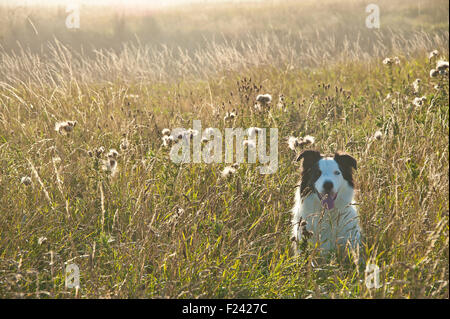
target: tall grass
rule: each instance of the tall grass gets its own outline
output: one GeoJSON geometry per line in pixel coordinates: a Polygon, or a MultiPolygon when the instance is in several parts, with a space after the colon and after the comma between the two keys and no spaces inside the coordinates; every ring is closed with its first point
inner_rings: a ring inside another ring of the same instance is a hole
{"type": "MultiPolygon", "coordinates": [[[[188,47],[150,43],[126,43],[120,48],[94,48],[88,54],[59,39],[47,43],[40,53],[32,47],[15,50],[2,46],[0,71],[0,296],[10,298],[94,298],[147,298],[152,297],[191,298],[448,298],[449,142],[448,76],[429,77],[436,61],[427,59],[429,50],[439,49],[439,57],[448,61],[448,31],[432,21],[422,30],[423,15],[413,15],[407,24],[420,26],[411,30],[361,30],[368,38],[358,41],[358,33],[335,32],[321,25],[285,34],[269,26],[275,9],[294,19],[293,6],[304,16],[322,17],[324,7],[289,3],[276,9],[270,6],[244,7],[249,17],[264,16],[257,33],[239,31],[215,41],[197,40],[188,47]],[[357,200],[365,241],[363,265],[356,265],[334,258],[313,268],[314,248],[296,258],[290,249],[290,210],[301,169],[294,159],[297,155],[286,146],[287,136],[313,134],[316,148],[325,153],[344,150],[357,158],[357,200]],[[260,175],[255,164],[241,164],[236,175],[226,180],[219,177],[225,164],[176,164],[170,161],[168,151],[160,145],[162,128],[192,127],[192,120],[201,119],[203,127],[226,128],[222,117],[233,108],[239,112],[234,127],[277,127],[279,131],[279,168],[274,175],[260,175]],[[257,94],[285,95],[284,108],[274,107],[263,116],[249,112],[257,94]],[[88,155],[100,146],[119,150],[117,176],[112,177],[100,167],[105,156],[88,155]],[[64,288],[66,263],[75,263],[80,267],[81,287],[79,291],[64,288]],[[364,262],[380,266],[382,287],[374,290],[365,286],[364,262]],[[77,120],[73,131],[64,135],[54,131],[56,121],[77,120]],[[398,55],[400,65],[383,66],[382,58],[398,55]],[[413,106],[414,97],[426,96],[423,106],[413,106]],[[422,79],[419,92],[415,93],[411,84],[417,78],[422,79]],[[372,139],[377,129],[382,132],[382,139],[372,139]],[[119,148],[124,138],[130,143],[126,149],[119,148]],[[28,175],[32,183],[21,182],[28,175]]],[[[351,9],[348,14],[358,16],[359,2],[341,4],[327,2],[328,13],[351,9]]],[[[391,20],[417,8],[402,1],[389,5],[391,20]]],[[[191,19],[184,29],[199,27],[194,18],[215,11],[194,6],[191,19]]],[[[201,22],[211,30],[220,30],[212,15],[201,22]]],[[[228,12],[227,19],[243,14],[224,5],[219,12],[228,12]]],[[[438,1],[429,6],[436,11],[448,5],[438,1]]],[[[161,16],[167,19],[180,13],[170,11],[161,16]]],[[[256,26],[260,20],[247,18],[256,26]]]]}

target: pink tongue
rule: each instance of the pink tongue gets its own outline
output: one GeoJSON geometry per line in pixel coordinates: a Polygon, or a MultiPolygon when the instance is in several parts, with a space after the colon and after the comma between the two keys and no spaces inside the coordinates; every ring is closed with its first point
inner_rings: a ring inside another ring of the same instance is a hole
{"type": "Polygon", "coordinates": [[[327,209],[333,209],[334,207],[334,200],[332,195],[330,194],[324,196],[326,196],[326,198],[322,200],[322,206],[327,209]]]}

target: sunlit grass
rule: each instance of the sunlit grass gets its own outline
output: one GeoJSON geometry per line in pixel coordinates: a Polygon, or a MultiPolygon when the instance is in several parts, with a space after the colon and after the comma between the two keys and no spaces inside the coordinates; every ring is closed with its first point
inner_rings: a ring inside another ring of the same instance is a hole
{"type": "Polygon", "coordinates": [[[385,35],[380,41],[398,41],[396,46],[373,51],[373,47],[359,44],[345,51],[329,42],[317,42],[314,34],[304,38],[308,46],[301,49],[281,35],[266,33],[248,40],[248,52],[237,45],[216,42],[183,54],[174,48],[164,51],[143,45],[129,45],[118,53],[111,50],[92,56],[84,55],[59,42],[50,44],[47,56],[36,53],[0,53],[0,280],[0,296],[10,298],[74,298],[75,290],[65,288],[65,263],[75,263],[80,267],[81,285],[77,297],[88,298],[198,298],[448,298],[449,127],[448,76],[430,77],[429,72],[436,62],[428,60],[428,52],[437,48],[440,57],[448,62],[448,33],[416,30],[407,36],[385,35]],[[365,242],[363,262],[359,265],[333,258],[313,268],[314,248],[295,259],[290,248],[290,213],[300,173],[295,152],[288,148],[287,139],[290,135],[315,137],[314,148],[326,153],[344,149],[359,161],[356,174],[357,200],[365,242]],[[260,175],[256,164],[241,164],[233,175],[226,179],[219,177],[226,164],[176,164],[170,161],[168,148],[162,147],[161,129],[179,127],[192,128],[192,120],[200,119],[203,127],[225,128],[224,115],[236,108],[235,127],[277,127],[279,131],[279,168],[274,175],[260,175]],[[364,263],[376,263],[381,269],[381,289],[368,289],[365,284],[364,263]],[[251,111],[257,95],[269,92],[273,98],[271,111],[260,114],[251,111]],[[109,149],[118,150],[116,173],[103,168],[109,149]],[[55,131],[55,123],[76,120],[72,129],[55,131]],[[382,59],[396,56],[400,58],[400,65],[385,66],[382,59]],[[426,96],[421,106],[413,106],[414,97],[426,96]],[[413,81],[421,79],[419,92],[414,94],[413,81]],[[286,101],[281,109],[276,106],[280,93],[286,101]]]}

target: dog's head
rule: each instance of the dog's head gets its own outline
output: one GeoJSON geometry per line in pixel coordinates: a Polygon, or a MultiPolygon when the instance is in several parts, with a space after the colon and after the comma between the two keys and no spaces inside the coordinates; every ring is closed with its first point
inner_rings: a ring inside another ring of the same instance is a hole
{"type": "Polygon", "coordinates": [[[354,187],[352,171],[357,168],[356,160],[350,155],[339,152],[335,153],[333,157],[326,157],[322,155],[318,151],[306,150],[298,156],[297,161],[303,160],[303,167],[302,178],[300,187],[301,197],[304,198],[312,193],[316,193],[324,207],[330,209],[334,208],[336,199],[340,193],[354,187]]]}

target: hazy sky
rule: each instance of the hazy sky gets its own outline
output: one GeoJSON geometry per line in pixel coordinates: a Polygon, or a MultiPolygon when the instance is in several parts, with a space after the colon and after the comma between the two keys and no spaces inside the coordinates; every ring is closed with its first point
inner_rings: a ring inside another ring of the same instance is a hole
{"type": "Polygon", "coordinates": [[[230,2],[257,2],[268,1],[266,0],[0,0],[0,5],[24,6],[29,5],[51,5],[75,3],[79,4],[100,5],[107,5],[142,6],[170,6],[185,3],[199,3],[230,2]]]}

